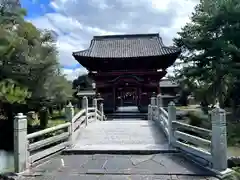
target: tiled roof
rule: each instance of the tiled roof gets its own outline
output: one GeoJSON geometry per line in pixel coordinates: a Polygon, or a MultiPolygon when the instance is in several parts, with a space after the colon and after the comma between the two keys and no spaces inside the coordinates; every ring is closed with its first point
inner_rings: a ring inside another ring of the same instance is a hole
{"type": "Polygon", "coordinates": [[[81,56],[101,58],[118,58],[139,57],[154,56],[158,56],[176,53],[180,52],[181,51],[177,48],[164,46],[162,39],[159,35],[160,34],[137,34],[133,35],[121,35],[99,36],[94,36],[94,37],[91,42],[89,49],[73,53],[73,56],[81,56]]]}

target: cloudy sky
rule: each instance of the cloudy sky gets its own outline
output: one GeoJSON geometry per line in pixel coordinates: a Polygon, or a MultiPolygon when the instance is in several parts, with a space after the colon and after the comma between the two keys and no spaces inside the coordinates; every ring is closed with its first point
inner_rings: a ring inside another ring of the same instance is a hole
{"type": "Polygon", "coordinates": [[[79,75],[87,71],[77,63],[71,55],[73,51],[78,51],[88,48],[90,41],[94,35],[121,34],[132,33],[130,34],[141,33],[158,33],[162,36],[163,40],[166,45],[172,45],[172,39],[180,29],[189,19],[189,17],[195,6],[198,2],[198,0],[20,0],[22,7],[28,10],[28,14],[26,18],[39,28],[48,29],[52,30],[56,33],[58,50],[59,50],[59,59],[65,73],[69,79],[74,79],[79,75]]]}

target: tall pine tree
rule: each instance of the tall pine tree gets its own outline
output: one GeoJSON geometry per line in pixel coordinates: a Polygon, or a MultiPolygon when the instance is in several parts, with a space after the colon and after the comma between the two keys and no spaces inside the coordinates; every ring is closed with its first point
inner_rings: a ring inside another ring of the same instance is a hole
{"type": "Polygon", "coordinates": [[[191,17],[191,22],[186,25],[182,29],[178,34],[180,37],[173,40],[177,46],[182,48],[183,52],[180,58],[184,66],[178,73],[178,77],[181,77],[181,79],[190,80],[195,83],[197,90],[202,89],[207,96],[201,99],[207,99],[209,103],[219,102],[221,107],[223,107],[225,101],[232,89],[233,85],[238,78],[239,74],[240,42],[239,43],[240,35],[240,1],[236,0],[217,0],[211,1],[205,0],[201,0],[199,4],[195,7],[195,11],[191,17]]]}

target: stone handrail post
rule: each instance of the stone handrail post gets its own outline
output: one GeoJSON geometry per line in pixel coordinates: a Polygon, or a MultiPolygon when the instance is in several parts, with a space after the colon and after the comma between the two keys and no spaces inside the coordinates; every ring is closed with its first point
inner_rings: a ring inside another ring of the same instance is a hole
{"type": "Polygon", "coordinates": [[[95,117],[97,117],[97,113],[98,107],[97,99],[95,97],[93,100],[93,107],[95,108],[94,113],[95,113],[95,117]]]}
{"type": "Polygon", "coordinates": [[[29,154],[28,151],[27,129],[27,116],[23,115],[22,113],[18,113],[16,117],[15,115],[14,122],[14,166],[15,172],[21,172],[25,170],[29,166],[28,159],[29,154]]]}
{"type": "Polygon", "coordinates": [[[151,97],[151,107],[152,109],[151,113],[152,111],[151,120],[155,120],[156,112],[157,98],[155,97],[151,97]]]}
{"type": "Polygon", "coordinates": [[[212,130],[211,149],[212,159],[212,163],[213,169],[220,171],[223,171],[227,169],[228,168],[227,159],[227,141],[226,122],[226,114],[225,110],[221,109],[218,107],[211,111],[212,130]]]}
{"type": "Polygon", "coordinates": [[[161,94],[158,94],[157,97],[157,118],[160,122],[160,112],[159,108],[162,107],[162,98],[161,94]]]}
{"type": "Polygon", "coordinates": [[[153,110],[152,112],[152,107],[149,103],[148,108],[148,120],[152,120],[152,116],[153,112],[152,114],[153,110]]]}
{"type": "Polygon", "coordinates": [[[85,124],[87,127],[88,123],[88,99],[85,95],[83,98],[82,105],[83,103],[83,109],[85,109],[85,114],[86,118],[85,116],[86,120],[85,118],[85,124]]]}
{"type": "Polygon", "coordinates": [[[70,135],[69,140],[70,145],[74,144],[73,143],[73,137],[74,135],[73,136],[74,131],[73,133],[74,128],[74,124],[73,120],[74,114],[74,108],[72,104],[71,103],[70,101],[69,103],[65,108],[65,110],[67,121],[71,123],[71,126],[69,128],[70,135]]]}
{"type": "Polygon", "coordinates": [[[151,104],[152,106],[156,105],[156,97],[151,97],[151,104]]]}
{"type": "Polygon", "coordinates": [[[154,104],[154,100],[155,101],[154,97],[151,97],[150,100],[151,109],[150,113],[151,111],[150,119],[148,120],[153,120],[154,118],[153,119],[154,115],[154,106],[153,108],[154,104]]]}
{"type": "Polygon", "coordinates": [[[101,103],[100,106],[101,117],[101,121],[104,121],[104,114],[103,103],[101,103]]]}
{"type": "Polygon", "coordinates": [[[172,128],[172,122],[175,121],[176,121],[176,107],[174,103],[175,102],[170,102],[168,106],[168,134],[169,132],[168,137],[169,146],[170,144],[171,146],[174,140],[174,134],[173,134],[174,132],[172,128]]]}
{"type": "Polygon", "coordinates": [[[162,94],[158,94],[157,97],[157,103],[159,107],[163,107],[162,94]]]}

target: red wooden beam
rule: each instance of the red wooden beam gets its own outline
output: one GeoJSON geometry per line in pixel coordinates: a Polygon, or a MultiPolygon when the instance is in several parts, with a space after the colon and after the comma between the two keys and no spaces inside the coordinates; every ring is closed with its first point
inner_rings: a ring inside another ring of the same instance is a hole
{"type": "Polygon", "coordinates": [[[161,71],[147,71],[141,70],[143,71],[122,71],[106,72],[99,72],[95,73],[89,72],[90,75],[95,76],[105,76],[120,75],[163,75],[164,73],[164,76],[167,72],[165,70],[161,71]]]}

